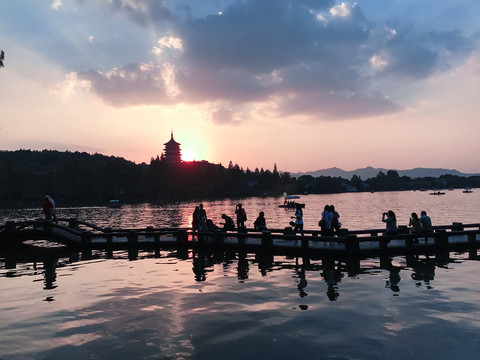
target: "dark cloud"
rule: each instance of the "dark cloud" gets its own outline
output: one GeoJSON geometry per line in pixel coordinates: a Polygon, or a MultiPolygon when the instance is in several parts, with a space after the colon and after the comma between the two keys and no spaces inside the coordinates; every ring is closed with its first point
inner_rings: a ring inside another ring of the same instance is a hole
{"type": "Polygon", "coordinates": [[[432,31],[423,33],[416,33],[411,25],[399,29],[393,37],[381,49],[385,55],[385,59],[388,63],[386,67],[382,70],[382,75],[397,75],[401,77],[407,77],[415,79],[421,79],[429,76],[438,71],[447,69],[452,65],[448,62],[464,61],[471,53],[474,48],[473,42],[461,34],[459,30],[436,32],[432,31]]]}
{"type": "Polygon", "coordinates": [[[286,6],[286,1],[249,1],[245,3],[237,3],[229,8],[220,15],[209,16],[188,22],[178,29],[179,34],[185,43],[185,56],[198,62],[204,67],[243,68],[257,73],[268,72],[304,58],[314,40],[318,27],[317,21],[314,14],[299,6],[286,6]]]}
{"type": "MultiPolygon", "coordinates": [[[[375,24],[365,17],[359,5],[343,3],[335,5],[333,1],[293,0],[253,0],[235,1],[219,14],[197,17],[189,6],[177,3],[173,8],[168,8],[166,1],[143,0],[129,1],[115,0],[101,3],[111,11],[123,11],[136,23],[164,29],[166,20],[170,25],[172,34],[182,40],[182,49],[175,49],[176,56],[168,59],[174,69],[171,74],[179,93],[172,96],[165,81],[159,74],[163,64],[148,66],[137,65],[115,70],[108,74],[91,71],[78,74],[81,78],[90,80],[94,91],[112,105],[191,103],[223,101],[240,106],[250,103],[266,101],[277,104],[278,112],[287,115],[310,115],[319,119],[339,119],[378,115],[400,111],[403,107],[383,94],[376,84],[386,77],[422,79],[446,68],[451,61],[460,58],[464,59],[472,52],[473,44],[458,30],[442,32],[419,32],[412,26],[386,28],[383,24],[375,24]],[[371,63],[374,57],[378,63],[371,63]]],[[[228,110],[218,110],[211,118],[217,124],[232,123],[228,110]]]]}
{"type": "Polygon", "coordinates": [[[326,120],[337,120],[375,116],[393,113],[403,110],[403,106],[380,94],[366,95],[361,93],[345,94],[334,92],[316,92],[299,94],[297,96],[281,99],[278,103],[278,113],[283,116],[306,115],[315,118],[320,118],[326,120]]]}
{"type": "Polygon", "coordinates": [[[269,83],[268,77],[261,78],[250,72],[240,69],[217,69],[193,67],[194,71],[177,71],[176,76],[177,83],[182,92],[181,99],[186,102],[194,103],[221,100],[226,100],[238,102],[256,102],[264,100],[275,91],[275,84],[269,83]]]}
{"type": "Polygon", "coordinates": [[[78,79],[90,81],[91,89],[107,103],[116,107],[120,107],[134,105],[159,104],[172,104],[174,100],[173,96],[169,94],[167,85],[161,73],[163,69],[158,66],[151,64],[134,64],[121,68],[117,68],[107,73],[100,72],[91,70],[77,73],[78,79]]]}
{"type": "MultiPolygon", "coordinates": [[[[166,0],[135,0],[131,1],[119,0],[111,0],[107,1],[103,0],[94,0],[100,7],[110,12],[124,12],[130,19],[143,26],[151,25],[152,21],[157,22],[167,20],[175,20],[175,15],[168,9],[166,0]]],[[[87,0],[76,0],[80,3],[85,3],[87,0]]]]}

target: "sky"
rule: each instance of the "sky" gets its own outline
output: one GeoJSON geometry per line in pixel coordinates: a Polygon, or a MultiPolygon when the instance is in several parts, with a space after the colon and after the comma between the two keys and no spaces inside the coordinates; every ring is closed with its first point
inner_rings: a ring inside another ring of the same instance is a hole
{"type": "Polygon", "coordinates": [[[227,166],[230,161],[246,169],[271,169],[276,164],[279,171],[304,172],[333,167],[351,170],[368,166],[399,170],[420,167],[456,169],[466,173],[480,173],[480,121],[480,0],[360,0],[354,1],[308,0],[42,0],[0,1],[0,48],[5,51],[4,67],[0,69],[0,150],[37,149],[82,151],[120,157],[139,163],[149,163],[151,158],[161,154],[172,130],[186,160],[203,160],[227,166]]]}

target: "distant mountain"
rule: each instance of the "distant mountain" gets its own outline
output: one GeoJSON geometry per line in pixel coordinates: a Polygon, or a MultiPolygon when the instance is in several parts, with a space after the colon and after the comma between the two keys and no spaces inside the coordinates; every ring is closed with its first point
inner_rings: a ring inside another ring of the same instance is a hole
{"type": "Polygon", "coordinates": [[[479,175],[478,173],[474,174],[465,174],[453,169],[431,168],[416,168],[408,170],[401,170],[367,167],[350,171],[346,171],[336,167],[308,172],[292,173],[291,175],[298,178],[303,175],[309,175],[315,177],[323,176],[338,177],[349,180],[354,175],[360,176],[364,180],[374,177],[381,171],[385,173],[390,170],[394,170],[398,172],[399,176],[406,176],[413,178],[434,177],[436,178],[442,175],[453,175],[465,177],[479,175]]]}

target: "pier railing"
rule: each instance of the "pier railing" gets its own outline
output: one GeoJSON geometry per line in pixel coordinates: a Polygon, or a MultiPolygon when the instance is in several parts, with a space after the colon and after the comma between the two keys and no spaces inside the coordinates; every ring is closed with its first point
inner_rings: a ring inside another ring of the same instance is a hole
{"type": "Polygon", "coordinates": [[[361,252],[384,252],[394,248],[409,251],[429,247],[444,247],[456,244],[449,240],[455,236],[463,236],[464,240],[460,245],[478,247],[477,237],[480,233],[480,223],[464,224],[455,222],[450,225],[434,226],[434,233],[427,233],[411,234],[406,226],[400,226],[398,235],[383,236],[384,229],[351,230],[343,229],[335,236],[322,236],[319,230],[304,230],[304,236],[294,234],[292,228],[270,229],[263,231],[248,229],[226,232],[222,230],[205,232],[194,231],[188,227],[162,228],[147,227],[142,229],[121,229],[105,228],[76,219],[58,219],[58,224],[38,219],[28,221],[8,222],[0,227],[0,245],[18,243],[27,239],[46,238],[62,243],[66,245],[95,247],[112,246],[137,246],[146,245],[150,246],[171,245],[185,247],[207,246],[272,249],[280,243],[294,242],[296,249],[307,251],[317,251],[340,252],[346,255],[355,255],[361,252]],[[376,245],[367,249],[361,244],[368,243],[376,245]],[[319,247],[320,243],[336,245],[319,247]],[[422,242],[417,241],[422,238],[422,242]]]}

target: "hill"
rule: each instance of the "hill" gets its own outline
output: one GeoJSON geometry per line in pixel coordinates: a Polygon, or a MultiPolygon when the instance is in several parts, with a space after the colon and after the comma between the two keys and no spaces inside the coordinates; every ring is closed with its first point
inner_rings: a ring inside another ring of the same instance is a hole
{"type": "Polygon", "coordinates": [[[451,175],[465,177],[480,175],[480,174],[465,174],[453,169],[431,168],[417,168],[406,170],[401,170],[367,167],[350,171],[346,171],[336,167],[331,168],[307,172],[292,173],[291,175],[298,178],[303,175],[309,175],[315,177],[323,176],[338,177],[345,179],[351,179],[354,174],[365,180],[375,177],[379,172],[385,173],[390,170],[394,170],[398,172],[399,176],[407,176],[413,179],[427,177],[433,177],[437,178],[443,175],[451,175]]]}

